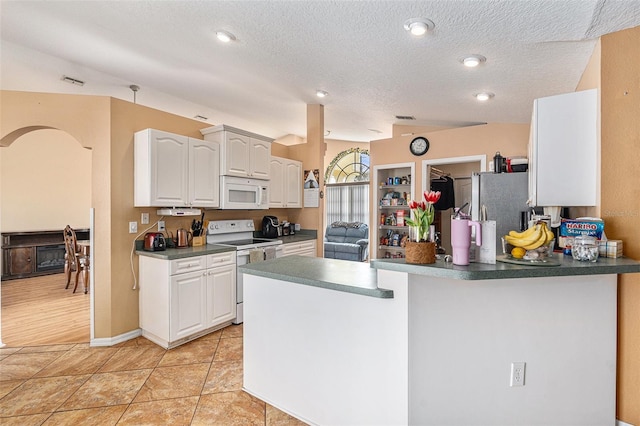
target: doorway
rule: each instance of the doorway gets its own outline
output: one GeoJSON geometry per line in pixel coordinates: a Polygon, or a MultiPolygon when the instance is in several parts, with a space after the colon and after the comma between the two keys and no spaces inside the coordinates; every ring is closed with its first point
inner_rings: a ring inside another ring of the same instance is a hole
{"type": "MultiPolygon", "coordinates": [[[[67,224],[76,229],[85,229],[92,236],[93,222],[91,204],[91,175],[92,151],[83,147],[74,137],[63,131],[50,128],[40,128],[26,133],[7,146],[0,147],[0,175],[1,195],[0,230],[3,234],[8,233],[59,231],[62,238],[62,231],[67,224]]],[[[89,343],[92,332],[92,314],[93,290],[85,295],[80,284],[72,302],[64,300],[72,298],[73,283],[65,290],[66,278],[64,272],[35,277],[12,280],[3,280],[0,289],[0,302],[2,306],[0,317],[3,327],[15,323],[9,315],[25,315],[29,320],[30,333],[0,332],[1,342],[11,346],[26,346],[32,344],[55,343],[56,336],[61,336],[60,327],[69,327],[71,334],[78,335],[78,330],[70,330],[74,327],[82,327],[82,340],[89,343]],[[61,319],[54,333],[50,333],[52,320],[41,314],[55,311],[58,306],[61,315],[68,310],[67,322],[61,319]],[[27,337],[38,335],[40,331],[51,335],[44,339],[27,337]],[[71,303],[64,308],[64,303],[71,303]]]]}
{"type": "MultiPolygon", "coordinates": [[[[450,187],[454,195],[455,202],[454,207],[460,207],[468,203],[471,205],[471,177],[473,173],[482,172],[486,171],[487,167],[486,155],[477,155],[427,160],[422,161],[422,185],[423,191],[432,188],[432,184],[435,180],[450,179],[450,187]]],[[[437,211],[440,215],[440,229],[435,229],[439,234],[440,247],[448,254],[452,254],[451,244],[450,217],[454,212],[454,208],[450,207],[449,209],[437,211]]],[[[469,207],[465,207],[463,211],[466,212],[469,207]]]]}

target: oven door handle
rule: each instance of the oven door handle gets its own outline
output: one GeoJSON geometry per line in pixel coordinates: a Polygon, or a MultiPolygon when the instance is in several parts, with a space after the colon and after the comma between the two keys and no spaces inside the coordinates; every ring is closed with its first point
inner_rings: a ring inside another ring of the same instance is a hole
{"type": "Polygon", "coordinates": [[[251,251],[255,249],[256,248],[250,248],[252,249],[248,249],[238,250],[236,253],[236,257],[247,256],[249,256],[251,251]]]}

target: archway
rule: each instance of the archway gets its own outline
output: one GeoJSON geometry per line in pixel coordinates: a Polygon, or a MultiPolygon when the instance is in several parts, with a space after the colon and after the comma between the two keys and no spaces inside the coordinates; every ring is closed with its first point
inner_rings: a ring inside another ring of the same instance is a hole
{"type": "MultiPolygon", "coordinates": [[[[46,126],[30,126],[13,131],[0,140],[0,186],[0,231],[4,234],[34,231],[61,230],[68,224],[77,229],[92,227],[90,216],[91,206],[91,172],[92,154],[90,149],[85,149],[76,138],[65,131],[46,126]]],[[[3,305],[0,319],[4,320],[5,310],[3,305]]],[[[15,346],[11,341],[7,341],[5,333],[4,343],[15,346]]],[[[88,317],[93,317],[89,307],[86,311],[88,317]]],[[[72,291],[65,290],[63,285],[60,289],[60,293],[72,291]]],[[[92,291],[88,296],[89,301],[94,296],[92,291]]],[[[0,289],[0,302],[2,302],[2,293],[0,289]]],[[[87,342],[91,330],[87,331],[87,342]]],[[[11,283],[6,280],[3,284],[11,283]]]]}

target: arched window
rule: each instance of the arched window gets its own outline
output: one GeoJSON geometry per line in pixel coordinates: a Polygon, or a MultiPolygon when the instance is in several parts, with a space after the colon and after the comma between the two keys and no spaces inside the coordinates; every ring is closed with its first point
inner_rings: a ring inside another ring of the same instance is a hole
{"type": "Polygon", "coordinates": [[[359,148],[352,148],[341,152],[332,160],[325,173],[325,183],[329,184],[351,182],[369,182],[369,177],[370,159],[368,150],[362,150],[359,148]]]}
{"type": "Polygon", "coordinates": [[[369,223],[369,178],[370,158],[368,150],[362,150],[358,148],[351,148],[340,153],[332,160],[325,173],[326,195],[325,209],[326,217],[326,223],[330,224],[336,221],[369,223]]]}

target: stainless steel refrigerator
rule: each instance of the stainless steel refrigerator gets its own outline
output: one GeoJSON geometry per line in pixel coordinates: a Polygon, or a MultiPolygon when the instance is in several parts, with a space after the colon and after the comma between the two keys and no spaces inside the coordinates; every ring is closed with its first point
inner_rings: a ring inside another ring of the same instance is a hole
{"type": "Polygon", "coordinates": [[[471,212],[473,220],[480,220],[482,206],[486,207],[487,220],[496,220],[496,254],[502,254],[501,238],[511,230],[520,231],[521,212],[530,210],[527,204],[528,196],[528,172],[512,173],[503,173],[483,172],[472,174],[472,193],[471,212]]]}

